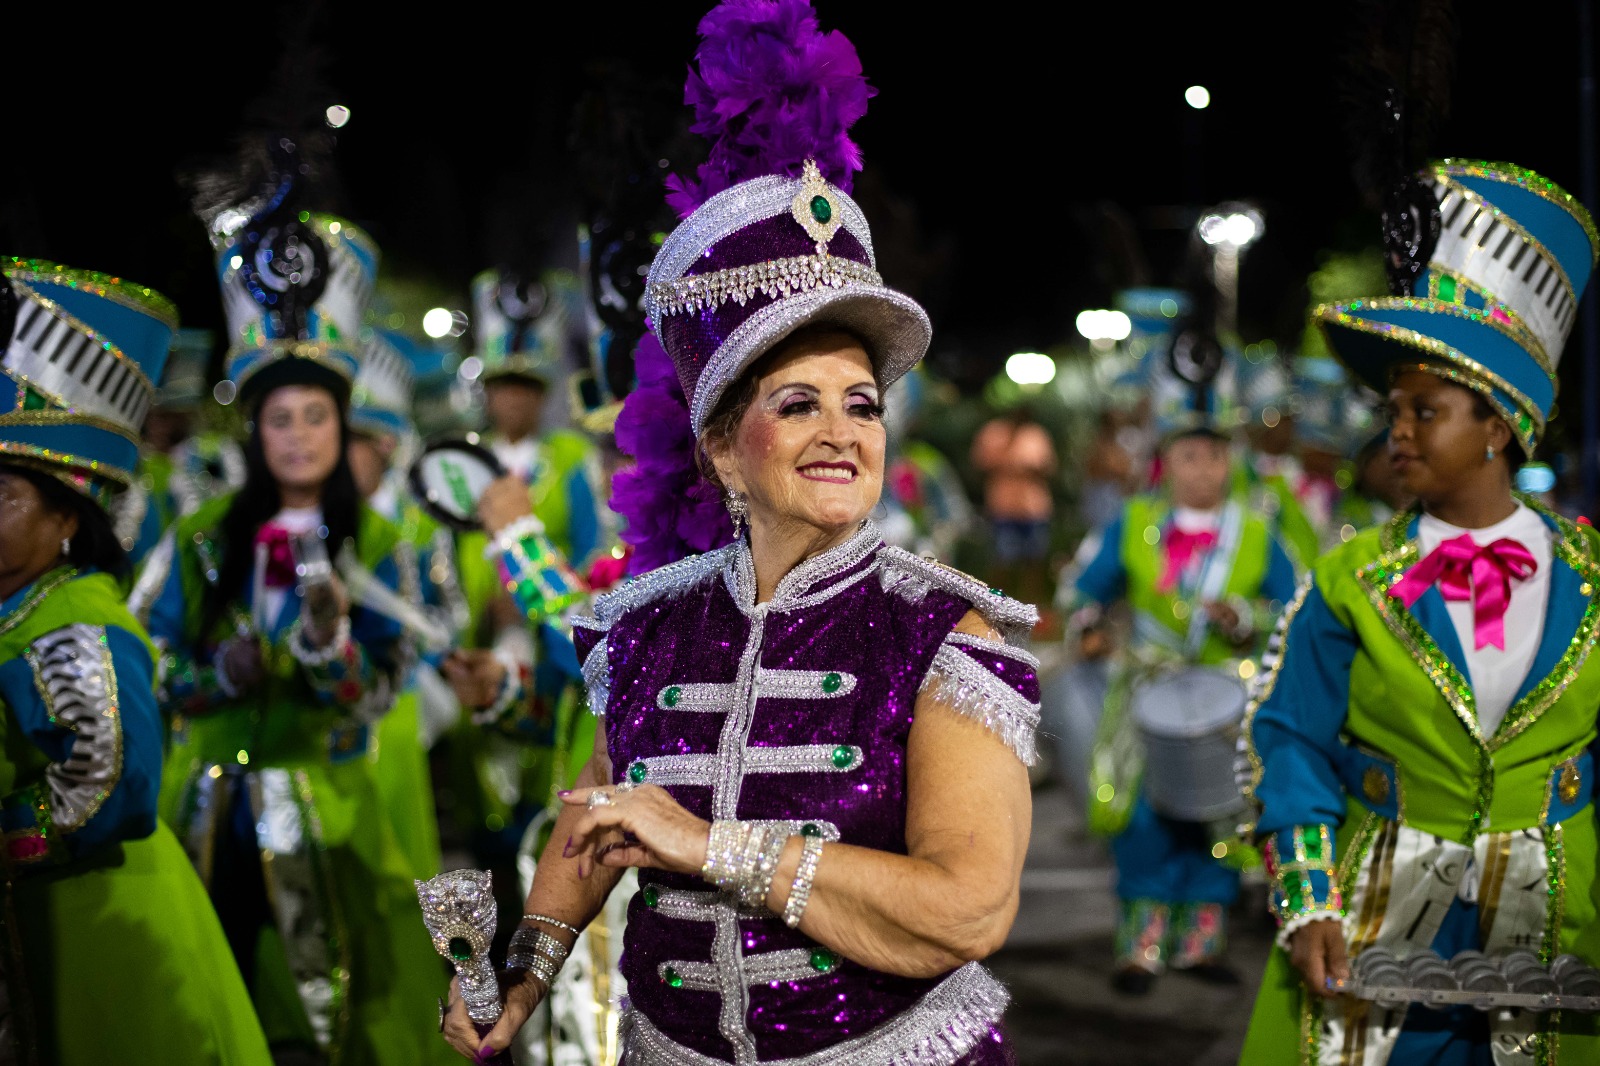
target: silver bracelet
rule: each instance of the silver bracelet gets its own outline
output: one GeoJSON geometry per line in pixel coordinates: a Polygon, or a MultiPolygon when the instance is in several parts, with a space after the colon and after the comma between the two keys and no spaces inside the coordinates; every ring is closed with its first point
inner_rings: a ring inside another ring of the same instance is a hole
{"type": "Polygon", "coordinates": [[[779,827],[729,820],[719,820],[712,823],[702,877],[724,891],[735,894],[742,905],[751,908],[763,907],[788,837],[787,831],[779,827]]]}
{"type": "Polygon", "coordinates": [[[575,936],[581,935],[581,930],[570,924],[549,916],[535,913],[529,913],[522,916],[522,922],[539,922],[570,932],[575,936]]]}
{"type": "Polygon", "coordinates": [[[741,886],[740,893],[741,902],[751,909],[764,909],[770,888],[789,835],[784,827],[762,827],[751,834],[756,842],[752,849],[755,854],[754,861],[747,865],[746,876],[741,886]]]}
{"type": "Polygon", "coordinates": [[[316,648],[308,646],[304,628],[299,618],[294,622],[287,641],[288,648],[297,661],[308,667],[325,666],[342,656],[346,646],[351,641],[351,626],[349,614],[340,615],[334,634],[328,643],[316,648]]]}
{"type": "Polygon", "coordinates": [[[819,836],[808,836],[804,838],[802,853],[784,910],[783,919],[788,928],[797,928],[807,905],[823,848],[824,840],[819,836]]]}
{"type": "Polygon", "coordinates": [[[729,889],[737,883],[739,866],[748,838],[750,827],[745,823],[733,820],[713,820],[708,840],[706,858],[702,868],[702,878],[722,889],[729,889]]]}
{"type": "Polygon", "coordinates": [[[523,969],[543,981],[548,986],[552,983],[570,954],[570,949],[548,933],[525,925],[519,927],[510,941],[506,962],[506,969],[523,969]]]}

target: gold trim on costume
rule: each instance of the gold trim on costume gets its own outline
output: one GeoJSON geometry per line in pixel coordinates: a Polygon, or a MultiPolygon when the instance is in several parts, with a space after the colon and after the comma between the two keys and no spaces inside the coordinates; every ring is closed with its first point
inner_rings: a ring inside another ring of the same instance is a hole
{"type": "Polygon", "coordinates": [[[3,261],[9,264],[0,269],[6,276],[27,281],[38,280],[82,290],[155,318],[175,331],[179,326],[179,316],[175,304],[161,293],[118,276],[66,267],[46,260],[10,257],[3,261]]]}

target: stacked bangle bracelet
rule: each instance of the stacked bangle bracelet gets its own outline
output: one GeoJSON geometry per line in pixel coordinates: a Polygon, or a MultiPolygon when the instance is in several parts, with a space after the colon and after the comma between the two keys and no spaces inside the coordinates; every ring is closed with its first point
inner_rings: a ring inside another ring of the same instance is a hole
{"type": "Polygon", "coordinates": [[[763,907],[789,834],[784,827],[760,823],[720,820],[712,823],[705,862],[702,868],[702,877],[722,889],[736,894],[741,904],[750,908],[763,907]]]}
{"type": "MultiPolygon", "coordinates": [[[[790,834],[786,826],[766,823],[719,820],[712,823],[702,877],[722,890],[735,894],[743,907],[763,908],[790,834]]],[[[783,913],[784,920],[791,928],[797,926],[806,907],[824,843],[820,836],[804,836],[800,860],[783,913]]]]}
{"type": "MultiPolygon", "coordinates": [[[[570,953],[570,949],[548,933],[525,924],[513,934],[508,951],[506,965],[507,969],[523,969],[549,986],[553,985],[555,978],[570,953]]],[[[539,920],[548,921],[537,916],[529,916],[539,920]]]]}

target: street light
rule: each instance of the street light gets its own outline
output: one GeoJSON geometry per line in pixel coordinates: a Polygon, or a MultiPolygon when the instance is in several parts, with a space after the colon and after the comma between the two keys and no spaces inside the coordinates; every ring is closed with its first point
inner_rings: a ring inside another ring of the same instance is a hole
{"type": "Polygon", "coordinates": [[[1056,366],[1053,359],[1046,354],[1034,352],[1024,352],[1011,355],[1006,361],[1006,373],[1009,379],[1019,385],[1043,385],[1053,380],[1056,374],[1056,366]]]}
{"type": "Polygon", "coordinates": [[[1236,250],[1241,250],[1259,238],[1264,231],[1264,222],[1259,212],[1249,208],[1227,214],[1209,213],[1198,222],[1198,231],[1201,238],[1208,245],[1226,245],[1236,250]]]}
{"type": "Polygon", "coordinates": [[[1187,87],[1184,93],[1184,99],[1191,108],[1198,110],[1205,110],[1209,105],[1212,97],[1206,87],[1198,85],[1187,87]]]}
{"type": "Polygon", "coordinates": [[[422,321],[423,330],[430,338],[441,339],[450,334],[454,323],[454,317],[449,310],[441,307],[436,307],[426,312],[422,321]]]}
{"type": "Polygon", "coordinates": [[[1118,341],[1127,339],[1131,334],[1132,329],[1130,317],[1122,311],[1112,310],[1085,310],[1076,315],[1075,323],[1077,331],[1090,342],[1092,347],[1099,351],[1109,350],[1118,341]]]}

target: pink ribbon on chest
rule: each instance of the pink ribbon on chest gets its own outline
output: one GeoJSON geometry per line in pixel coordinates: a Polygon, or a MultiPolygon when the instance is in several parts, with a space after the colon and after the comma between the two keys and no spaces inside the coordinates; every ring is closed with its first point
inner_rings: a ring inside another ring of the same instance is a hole
{"type": "Polygon", "coordinates": [[[260,528],[254,540],[255,545],[267,547],[265,572],[263,576],[264,584],[270,588],[291,588],[296,584],[295,561],[293,551],[289,542],[290,533],[282,527],[268,523],[260,528]]]}
{"type": "Polygon", "coordinates": [[[1432,585],[1437,584],[1446,601],[1469,601],[1473,602],[1475,651],[1490,645],[1505,650],[1504,616],[1509,604],[1512,580],[1526,580],[1537,570],[1537,563],[1527,548],[1516,540],[1504,537],[1486,546],[1478,546],[1467,533],[1442,543],[1403,575],[1389,590],[1389,594],[1410,608],[1432,585]]]}
{"type": "Polygon", "coordinates": [[[1209,530],[1196,533],[1183,531],[1175,527],[1168,530],[1165,543],[1166,565],[1156,588],[1163,594],[1171,591],[1175,588],[1182,573],[1197,555],[1202,555],[1213,547],[1217,540],[1216,534],[1209,530]]]}

